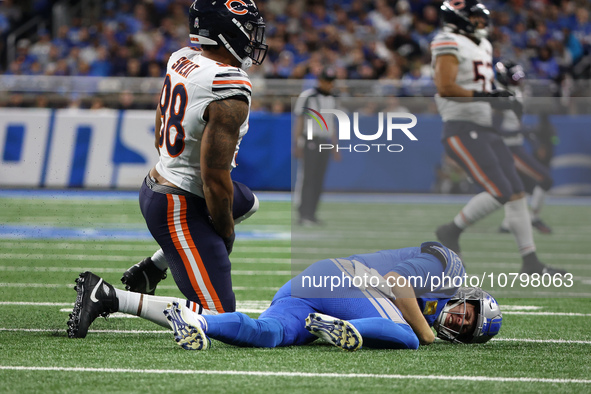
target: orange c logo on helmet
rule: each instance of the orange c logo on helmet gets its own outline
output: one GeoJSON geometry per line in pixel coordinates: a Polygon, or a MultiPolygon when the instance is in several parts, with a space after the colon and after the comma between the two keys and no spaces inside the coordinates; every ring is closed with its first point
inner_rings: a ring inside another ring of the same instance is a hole
{"type": "Polygon", "coordinates": [[[449,1],[449,5],[454,9],[459,10],[464,8],[465,6],[465,0],[451,0],[453,1],[449,1]]]}
{"type": "Polygon", "coordinates": [[[238,15],[243,15],[247,13],[247,8],[246,10],[247,4],[242,0],[227,0],[225,4],[225,5],[230,11],[231,12],[238,15]],[[233,3],[238,3],[244,7],[246,7],[244,9],[240,10],[235,9],[230,5],[233,3]]]}

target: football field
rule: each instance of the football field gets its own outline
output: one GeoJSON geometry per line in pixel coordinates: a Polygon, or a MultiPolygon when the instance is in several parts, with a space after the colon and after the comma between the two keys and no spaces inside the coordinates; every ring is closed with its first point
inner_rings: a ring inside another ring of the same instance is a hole
{"type": "MultiPolygon", "coordinates": [[[[496,232],[503,215],[500,211],[471,228],[462,237],[463,255],[468,273],[485,279],[485,287],[498,298],[503,314],[503,326],[499,335],[485,345],[454,345],[437,340],[434,344],[415,351],[362,349],[350,354],[319,340],[308,346],[271,349],[237,348],[214,340],[211,350],[200,352],[184,351],[174,343],[170,331],[141,319],[118,314],[95,320],[86,339],[68,339],[65,326],[75,298],[74,281],[80,272],[90,270],[121,289],[120,276],[129,266],[152,254],[158,248],[146,229],[134,193],[48,192],[0,192],[0,392],[281,392],[485,392],[591,392],[591,267],[589,247],[591,228],[591,199],[550,199],[542,216],[555,230],[551,235],[534,234],[542,261],[566,268],[572,275],[572,283],[541,283],[524,293],[518,276],[511,286],[512,273],[519,273],[520,261],[512,235],[496,232]]],[[[348,199],[330,195],[319,211],[327,225],[316,228],[292,228],[290,202],[284,195],[262,194],[259,213],[237,227],[237,238],[231,258],[238,310],[257,317],[269,304],[276,290],[292,276],[292,260],[311,263],[322,258],[411,246],[434,239],[434,228],[452,218],[463,205],[461,199],[426,196],[385,196],[348,199]]],[[[182,297],[170,276],[158,286],[157,295],[182,297]]]]}

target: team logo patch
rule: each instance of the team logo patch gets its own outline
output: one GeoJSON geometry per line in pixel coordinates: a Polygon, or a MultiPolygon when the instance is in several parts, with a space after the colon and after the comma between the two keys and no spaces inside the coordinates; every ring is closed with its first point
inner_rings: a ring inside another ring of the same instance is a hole
{"type": "Polygon", "coordinates": [[[243,0],[229,0],[225,2],[225,4],[226,8],[231,12],[238,15],[243,15],[247,13],[249,11],[245,8],[248,6],[243,0]],[[234,7],[237,6],[237,8],[234,7]]]}
{"type": "Polygon", "coordinates": [[[424,308],[423,313],[425,315],[432,315],[436,313],[438,301],[427,301],[424,308]]]}
{"type": "Polygon", "coordinates": [[[449,5],[454,9],[459,10],[465,8],[465,0],[453,0],[449,2],[449,5]]]}

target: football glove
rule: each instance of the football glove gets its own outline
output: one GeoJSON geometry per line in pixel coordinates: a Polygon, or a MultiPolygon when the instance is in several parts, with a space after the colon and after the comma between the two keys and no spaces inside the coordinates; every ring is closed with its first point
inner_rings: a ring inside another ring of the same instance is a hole
{"type": "Polygon", "coordinates": [[[473,91],[473,96],[475,101],[488,101],[488,99],[493,98],[505,98],[514,96],[514,94],[506,90],[500,90],[496,89],[489,92],[477,91],[473,91]]]}

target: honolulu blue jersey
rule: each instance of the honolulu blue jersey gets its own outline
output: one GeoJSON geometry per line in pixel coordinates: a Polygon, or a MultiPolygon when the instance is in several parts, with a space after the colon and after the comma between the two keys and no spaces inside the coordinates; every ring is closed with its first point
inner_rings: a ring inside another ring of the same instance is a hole
{"type": "Polygon", "coordinates": [[[459,286],[463,285],[463,278],[465,274],[465,270],[460,258],[452,251],[436,242],[427,242],[418,247],[411,247],[393,250],[384,250],[368,254],[362,254],[350,256],[345,260],[358,261],[365,265],[378,271],[383,276],[391,272],[395,272],[404,277],[411,280],[420,308],[428,323],[432,325],[445,305],[455,294],[459,286]]]}

